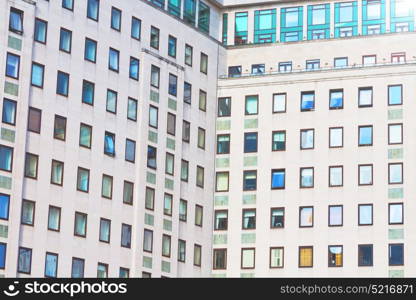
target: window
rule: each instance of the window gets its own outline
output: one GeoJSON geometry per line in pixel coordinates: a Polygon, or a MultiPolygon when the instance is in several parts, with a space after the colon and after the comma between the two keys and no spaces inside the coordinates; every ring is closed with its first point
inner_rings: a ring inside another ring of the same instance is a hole
{"type": "Polygon", "coordinates": [[[57,277],[58,259],[58,254],[50,253],[47,252],[46,254],[45,261],[45,270],[44,274],[46,278],[47,277],[53,278],[57,277]]]}
{"type": "Polygon", "coordinates": [[[119,31],[121,30],[121,22],[122,14],[121,10],[118,9],[114,7],[112,7],[111,12],[111,28],[116,30],[119,31]]]}
{"type": "Polygon", "coordinates": [[[105,175],[105,173],[102,177],[102,183],[101,192],[101,196],[105,198],[110,199],[112,198],[113,182],[113,177],[108,175],[105,175]]]}
{"type": "Polygon", "coordinates": [[[358,245],[358,266],[373,266],[373,245],[358,245]]]}
{"type": "Polygon", "coordinates": [[[72,258],[71,278],[83,278],[84,276],[85,259],[76,258],[72,258]]]}
{"type": "Polygon", "coordinates": [[[4,98],[3,101],[2,117],[2,121],[4,124],[15,125],[16,125],[16,118],[17,102],[9,99],[4,98]]]}
{"type": "Polygon", "coordinates": [[[194,266],[198,266],[199,267],[201,266],[202,254],[202,247],[200,245],[194,244],[194,257],[193,262],[194,266]]]}
{"type": "Polygon", "coordinates": [[[270,268],[283,268],[284,264],[284,248],[282,247],[271,247],[270,250],[270,263],[269,261],[270,268]]]}
{"type": "Polygon", "coordinates": [[[280,62],[278,66],[279,72],[291,72],[292,70],[292,62],[280,62]]]}
{"type": "Polygon", "coordinates": [[[243,209],[242,216],[242,229],[246,229],[244,230],[251,229],[256,229],[256,210],[254,209],[243,209]]]}
{"type": "Polygon", "coordinates": [[[19,78],[20,61],[20,57],[16,55],[9,53],[7,53],[6,66],[6,76],[17,79],[19,78]]]}
{"type": "Polygon", "coordinates": [[[373,225],[373,205],[371,204],[360,204],[358,207],[358,225],[362,226],[365,225],[373,225]]]}
{"type": "Polygon", "coordinates": [[[63,184],[64,165],[64,163],[56,160],[52,160],[51,167],[51,183],[53,184],[62,186],[63,184]]]}
{"type": "Polygon", "coordinates": [[[389,166],[389,184],[402,184],[403,182],[403,163],[391,163],[387,166],[389,166]]]}
{"type": "Polygon", "coordinates": [[[61,212],[61,208],[53,206],[49,206],[48,217],[48,230],[56,231],[60,231],[60,224],[61,212]]]}
{"type": "Polygon", "coordinates": [[[284,151],[286,148],[286,131],[273,131],[272,134],[272,151],[284,151]]]}
{"type": "Polygon", "coordinates": [[[185,222],[187,221],[187,201],[182,199],[180,199],[179,208],[179,220],[185,222]]]}
{"type": "Polygon", "coordinates": [[[67,121],[66,118],[61,116],[55,115],[54,126],[54,138],[60,140],[65,141],[66,137],[66,125],[67,121]]]}
{"type": "Polygon", "coordinates": [[[136,142],[132,140],[128,139],[126,139],[125,152],[125,159],[126,161],[134,163],[135,161],[136,146],[136,142]]]}
{"type": "Polygon", "coordinates": [[[174,37],[170,35],[169,34],[168,41],[168,55],[174,58],[176,58],[177,44],[177,39],[174,37]]]}
{"type": "Polygon", "coordinates": [[[154,208],[155,190],[149,187],[146,187],[145,196],[145,208],[151,210],[155,209],[154,208]]]}
{"type": "Polygon", "coordinates": [[[10,172],[12,171],[13,161],[13,148],[5,146],[0,144],[0,170],[10,172]]]}
{"type": "Polygon", "coordinates": [[[210,18],[210,7],[201,1],[199,1],[198,10],[198,28],[204,32],[207,33],[209,33],[210,18]]]}
{"type": "Polygon", "coordinates": [[[138,104],[137,100],[129,97],[128,99],[127,112],[127,118],[128,120],[137,121],[137,108],[138,104]]]}
{"type": "Polygon", "coordinates": [[[202,227],[203,223],[203,207],[199,205],[195,205],[195,225],[198,226],[202,227]]]}
{"type": "Polygon", "coordinates": [[[227,265],[227,250],[225,249],[214,249],[213,252],[213,269],[216,270],[225,270],[227,265]]]}
{"type": "Polygon", "coordinates": [[[36,18],[35,20],[34,39],[36,42],[40,42],[41,43],[46,44],[47,36],[47,22],[43,20],[36,18]]]}
{"type": "Polygon", "coordinates": [[[329,105],[329,109],[342,109],[343,107],[343,91],[342,89],[340,90],[330,90],[330,96],[329,105]]]}
{"type": "Polygon", "coordinates": [[[173,75],[174,74],[169,74],[169,82],[168,91],[169,95],[171,95],[175,97],[177,96],[177,76],[173,75]]]}
{"type": "Polygon", "coordinates": [[[242,73],[242,67],[240,66],[229,66],[228,69],[228,76],[232,78],[240,77],[242,73]]]}
{"type": "Polygon", "coordinates": [[[402,244],[389,244],[389,266],[400,266],[404,265],[404,245],[402,244]]]}
{"type": "Polygon", "coordinates": [[[254,75],[260,75],[265,73],[265,64],[253,64],[251,68],[251,74],[254,75]]]}
{"type": "Polygon", "coordinates": [[[163,202],[163,214],[167,216],[172,216],[172,208],[173,196],[170,194],[166,194],[165,192],[165,196],[163,202]]]}
{"type": "Polygon", "coordinates": [[[369,125],[371,126],[359,126],[359,133],[358,131],[359,139],[359,146],[372,146],[373,142],[373,126],[369,125]]]}
{"type": "Polygon", "coordinates": [[[141,20],[134,17],[132,17],[131,30],[131,37],[135,39],[140,40],[141,36],[141,20]]]}
{"type": "Polygon", "coordinates": [[[131,248],[131,237],[132,229],[131,225],[126,224],[122,224],[121,233],[121,247],[130,248],[131,248]]]}
{"type": "Polygon", "coordinates": [[[81,147],[90,148],[91,148],[92,136],[92,127],[88,125],[81,123],[80,126],[80,131],[79,144],[81,147]]]}
{"type": "Polygon", "coordinates": [[[231,116],[231,98],[229,97],[225,97],[223,98],[218,98],[218,117],[226,117],[231,116]]]}
{"type": "Polygon", "coordinates": [[[300,188],[313,188],[314,186],[314,168],[300,168],[300,188]]]}
{"type": "Polygon", "coordinates": [[[272,208],[271,211],[271,228],[284,228],[285,220],[285,209],[283,208],[272,208]]]}
{"type": "Polygon", "coordinates": [[[146,229],[144,230],[143,247],[143,251],[151,253],[153,248],[153,231],[146,229]]]}
{"type": "Polygon", "coordinates": [[[18,270],[16,270],[20,273],[29,274],[31,273],[32,253],[32,249],[21,247],[19,247],[18,258],[18,270]]]}
{"type": "Polygon", "coordinates": [[[404,52],[399,52],[397,53],[392,53],[391,56],[391,62],[394,63],[402,63],[406,62],[406,53],[404,52]]]}
{"type": "Polygon", "coordinates": [[[273,97],[273,113],[281,113],[286,112],[286,100],[287,96],[286,93],[282,93],[280,94],[274,94],[273,97]]]}
{"type": "Polygon", "coordinates": [[[388,105],[401,105],[403,96],[402,95],[402,85],[391,85],[389,86],[388,87],[388,105]]]}
{"type": "Polygon", "coordinates": [[[403,218],[404,209],[403,207],[403,203],[389,203],[388,207],[389,211],[389,225],[402,224],[404,223],[403,218]]]}
{"type": "Polygon", "coordinates": [[[205,133],[205,129],[198,127],[198,142],[197,144],[198,148],[203,149],[205,149],[205,138],[206,134],[205,133]]]}
{"type": "Polygon", "coordinates": [[[329,128],[329,147],[332,148],[336,148],[343,147],[343,129],[344,128],[340,127],[329,128]]]}
{"type": "Polygon", "coordinates": [[[200,110],[205,112],[206,111],[207,99],[207,93],[205,91],[201,90],[199,90],[199,108],[200,110]]]}
{"type": "Polygon", "coordinates": [[[129,276],[130,270],[127,268],[120,267],[119,272],[119,278],[129,278],[129,276]]]}
{"type": "Polygon", "coordinates": [[[342,267],[343,265],[343,246],[328,246],[328,267],[342,267]]]}
{"type": "Polygon", "coordinates": [[[22,203],[21,220],[21,224],[27,225],[34,226],[35,212],[35,202],[27,200],[23,200],[22,203]]]}
{"type": "Polygon", "coordinates": [[[398,144],[402,144],[403,142],[403,124],[389,124],[388,127],[388,144],[391,145],[398,144]]]}
{"type": "Polygon", "coordinates": [[[185,262],[186,258],[186,241],[182,240],[178,240],[178,261],[181,262],[185,262]]]}
{"type": "Polygon", "coordinates": [[[162,256],[166,257],[170,257],[171,253],[171,237],[169,235],[163,234],[162,239],[162,256]]]}
{"type": "Polygon", "coordinates": [[[234,33],[235,38],[234,43],[237,45],[245,44],[247,43],[248,31],[248,12],[236,12],[235,15],[235,35],[234,33]]]}
{"type": "Polygon", "coordinates": [[[245,191],[249,191],[256,190],[257,188],[257,171],[244,171],[243,180],[243,190],[245,191]]]}
{"type": "Polygon", "coordinates": [[[150,105],[149,108],[149,124],[147,124],[151,127],[156,128],[158,127],[158,108],[154,106],[150,105]]]}
{"type": "Polygon", "coordinates": [[[159,88],[160,78],[160,69],[157,67],[153,65],[151,67],[151,86],[155,88],[159,88]]]}
{"type": "Polygon", "coordinates": [[[123,188],[123,203],[126,204],[132,205],[133,204],[134,190],[134,182],[124,181],[123,188]]]}
{"type": "Polygon", "coordinates": [[[99,15],[99,0],[88,0],[87,9],[87,18],[97,21],[98,21],[99,15]]]}
{"type": "Polygon", "coordinates": [[[165,173],[169,175],[174,175],[174,155],[170,153],[166,153],[165,166],[165,173]]]}
{"type": "Polygon", "coordinates": [[[94,99],[95,87],[94,83],[84,80],[83,79],[82,98],[82,103],[93,105],[94,103],[94,99]]]}
{"type": "Polygon", "coordinates": [[[254,96],[246,96],[245,99],[245,115],[257,115],[258,113],[258,96],[256,95],[254,96]]]}
{"type": "Polygon", "coordinates": [[[62,0],[62,7],[68,9],[72,11],[74,6],[74,0],[62,0]]]}
{"type": "Polygon", "coordinates": [[[255,248],[243,248],[241,251],[241,269],[254,269],[255,267],[255,248]]]}
{"type": "Polygon", "coordinates": [[[217,154],[229,154],[230,152],[230,136],[229,134],[225,134],[223,135],[217,135],[217,154]]]}
{"type": "Polygon", "coordinates": [[[252,153],[257,152],[258,144],[258,133],[256,132],[252,132],[254,133],[245,133],[244,136],[244,153],[252,153]]]}
{"type": "Polygon", "coordinates": [[[24,172],[25,177],[35,179],[37,179],[38,169],[38,159],[39,159],[38,155],[33,154],[29,153],[26,153],[25,162],[25,174],[24,172]]]}
{"type": "Polygon", "coordinates": [[[359,165],[359,185],[372,185],[373,183],[373,165],[359,165]]]}
{"type": "Polygon", "coordinates": [[[184,160],[182,160],[181,163],[181,180],[185,182],[188,182],[189,174],[189,162],[184,160]]]}
{"type": "Polygon", "coordinates": [[[284,189],[285,187],[285,169],[274,169],[272,170],[271,179],[271,188],[274,189],[284,189]]]}
{"type": "Polygon", "coordinates": [[[340,27],[339,30],[339,37],[350,37],[352,36],[357,34],[354,34],[354,30],[356,30],[356,27],[340,27]]]}
{"type": "Polygon", "coordinates": [[[313,267],[313,247],[311,246],[302,246],[300,247],[299,248],[299,268],[302,268],[313,267]]]}
{"type": "Polygon", "coordinates": [[[362,57],[362,62],[364,66],[372,66],[376,64],[376,55],[366,55],[362,57]]]}
{"type": "Polygon", "coordinates": [[[158,168],[157,167],[157,150],[155,147],[149,146],[148,145],[147,158],[147,167],[154,169],[158,168]]]}
{"type": "Polygon", "coordinates": [[[79,167],[78,169],[77,180],[77,190],[84,192],[88,192],[89,190],[89,170],[82,168],[79,167]]]}
{"type": "Polygon", "coordinates": [[[110,48],[109,51],[109,55],[108,68],[113,71],[118,72],[119,70],[119,51],[112,48],[110,48]]]}
{"type": "Polygon", "coordinates": [[[299,210],[299,226],[300,228],[307,227],[313,227],[313,221],[314,223],[313,216],[313,207],[309,206],[307,207],[300,207],[299,210]]]}
{"type": "Polygon", "coordinates": [[[200,72],[204,74],[207,74],[208,70],[208,56],[205,54],[201,52],[200,61],[200,72]]]}
{"type": "Polygon", "coordinates": [[[320,68],[320,61],[319,59],[316,59],[312,60],[307,60],[306,63],[306,70],[310,71],[313,70],[319,70],[320,68]]]}
{"type": "Polygon", "coordinates": [[[301,138],[300,145],[301,150],[309,149],[313,149],[314,147],[314,129],[302,129],[301,131],[300,140],[301,138]]]}
{"type": "Polygon", "coordinates": [[[343,186],[343,166],[330,166],[329,169],[329,187],[336,187],[343,186]]]}
{"type": "Polygon", "coordinates": [[[0,219],[4,220],[8,220],[9,218],[9,210],[10,200],[10,196],[5,194],[0,193],[0,219]]]}
{"type": "Polygon", "coordinates": [[[343,68],[348,67],[348,57],[341,57],[339,58],[334,58],[334,67],[337,68],[343,68]]]}
{"type": "Polygon", "coordinates": [[[315,92],[302,92],[301,95],[301,111],[313,111],[315,108],[315,92]]]}
{"type": "Polygon", "coordinates": [[[87,215],[83,213],[77,212],[75,212],[74,230],[74,234],[75,236],[86,237],[87,223],[87,215]]]}
{"type": "Polygon", "coordinates": [[[328,207],[328,226],[343,226],[343,206],[341,205],[334,205],[328,207]]]}
{"type": "Polygon", "coordinates": [[[204,188],[204,168],[200,166],[197,166],[197,172],[196,181],[196,185],[199,187],[204,188]]]}
{"type": "Polygon", "coordinates": [[[216,175],[216,192],[228,192],[229,188],[229,172],[217,172],[216,175]]]}
{"type": "Polygon", "coordinates": [[[176,115],[172,114],[173,113],[168,113],[167,116],[167,133],[172,135],[175,136],[176,132],[176,115]]]}
{"type": "Polygon", "coordinates": [[[108,266],[107,264],[99,263],[98,262],[97,269],[97,278],[107,278],[108,276],[108,266]]]}
{"type": "Polygon", "coordinates": [[[0,243],[0,269],[3,270],[5,269],[6,261],[7,244],[3,243],[0,243]]]}
{"type": "Polygon", "coordinates": [[[188,143],[190,142],[190,123],[184,120],[183,119],[182,132],[182,141],[188,143]]]}
{"type": "Polygon", "coordinates": [[[136,80],[139,80],[139,67],[140,63],[139,60],[133,57],[130,57],[129,78],[136,80]]]}
{"type": "Polygon", "coordinates": [[[58,70],[57,81],[57,86],[56,93],[63,96],[68,96],[69,84],[69,74],[59,71],[58,70]]]}
{"type": "Polygon", "coordinates": [[[60,29],[60,33],[59,50],[60,50],[67,53],[71,53],[72,39],[72,32],[66,29],[62,28],[60,29]]]}
{"type": "Polygon", "coordinates": [[[369,87],[365,88],[359,88],[359,107],[371,107],[372,105],[373,92],[373,88],[372,87],[369,87]]]}
{"type": "Polygon", "coordinates": [[[9,22],[9,30],[15,33],[22,35],[23,33],[23,11],[11,7],[10,9],[9,22]]]}
{"type": "Polygon", "coordinates": [[[184,82],[184,99],[183,99],[185,103],[191,104],[192,94],[192,85],[190,83],[186,82],[184,82]]]}
{"type": "Polygon", "coordinates": [[[36,87],[43,88],[44,80],[44,66],[36,63],[32,63],[31,78],[31,85],[36,87]]]}
{"type": "Polygon", "coordinates": [[[150,41],[150,46],[153,48],[158,50],[159,48],[159,38],[160,30],[158,28],[151,26],[150,41]]]}
{"type": "Polygon", "coordinates": [[[228,228],[228,211],[226,210],[216,210],[214,215],[215,217],[214,226],[214,230],[227,230],[228,228]]]}
{"type": "Polygon", "coordinates": [[[105,132],[104,141],[104,154],[108,155],[109,156],[115,156],[115,136],[113,133],[105,132]]]}
{"type": "Polygon", "coordinates": [[[185,47],[185,64],[189,66],[192,66],[193,58],[193,48],[189,45],[186,44],[185,47]]]}
{"type": "Polygon", "coordinates": [[[95,63],[96,62],[97,46],[97,42],[91,39],[87,38],[86,37],[85,42],[84,59],[91,62],[95,63]]]}

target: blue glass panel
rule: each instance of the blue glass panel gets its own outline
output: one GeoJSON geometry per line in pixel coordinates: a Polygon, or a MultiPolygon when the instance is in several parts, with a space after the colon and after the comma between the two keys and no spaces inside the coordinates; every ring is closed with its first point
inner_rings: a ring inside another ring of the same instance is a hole
{"type": "Polygon", "coordinates": [[[10,197],[9,195],[1,194],[0,195],[0,219],[4,219],[7,220],[9,216],[9,211],[10,197]]]}

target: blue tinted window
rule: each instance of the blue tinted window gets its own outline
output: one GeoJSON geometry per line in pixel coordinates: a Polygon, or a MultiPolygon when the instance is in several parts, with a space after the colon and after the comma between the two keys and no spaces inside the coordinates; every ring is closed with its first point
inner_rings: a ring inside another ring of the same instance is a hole
{"type": "Polygon", "coordinates": [[[44,21],[39,19],[36,19],[35,21],[34,40],[42,43],[46,43],[47,33],[47,22],[44,21]]]}
{"type": "Polygon", "coordinates": [[[9,210],[10,200],[10,196],[5,194],[0,194],[0,219],[8,220],[9,216],[9,210]]]}
{"type": "Polygon", "coordinates": [[[34,63],[32,65],[31,80],[31,84],[34,86],[41,87],[41,88],[43,87],[44,73],[44,66],[34,63]]]}
{"type": "Polygon", "coordinates": [[[156,169],[157,165],[157,160],[156,162],[157,154],[157,149],[155,147],[149,146],[148,145],[147,158],[147,165],[148,167],[156,169]]]}
{"type": "Polygon", "coordinates": [[[115,135],[107,132],[105,133],[104,144],[104,153],[108,155],[113,156],[115,155],[115,135]]]}
{"type": "Polygon", "coordinates": [[[364,127],[359,127],[359,145],[372,145],[372,130],[373,130],[372,126],[366,126],[364,127]]]}
{"type": "Polygon", "coordinates": [[[245,133],[244,138],[244,152],[247,153],[253,152],[257,152],[257,133],[245,133]]]}
{"type": "Polygon", "coordinates": [[[11,172],[12,170],[13,152],[13,148],[12,148],[6,146],[0,145],[0,170],[8,171],[11,172]]]}
{"type": "Polygon", "coordinates": [[[82,101],[84,103],[90,104],[92,105],[94,101],[94,84],[90,82],[86,81],[83,82],[82,101]]]}
{"type": "Polygon", "coordinates": [[[176,57],[176,47],[177,39],[175,37],[169,36],[168,45],[168,55],[172,57],[176,57]]]}
{"type": "Polygon", "coordinates": [[[62,7],[70,10],[74,10],[73,9],[74,0],[62,0],[62,7]]]}
{"type": "Polygon", "coordinates": [[[125,156],[125,160],[131,162],[135,162],[135,160],[136,144],[134,141],[127,139],[126,141],[125,156]]]}
{"type": "Polygon", "coordinates": [[[8,99],[4,99],[3,101],[2,118],[2,122],[7,124],[14,125],[15,125],[16,121],[16,107],[17,103],[14,101],[8,99]]]}
{"type": "Polygon", "coordinates": [[[5,263],[6,255],[7,245],[3,243],[0,243],[0,269],[4,269],[5,267],[5,263]]]}
{"type": "Polygon", "coordinates": [[[61,28],[60,33],[60,44],[59,49],[62,51],[70,53],[71,51],[72,33],[71,31],[61,28]]]}
{"type": "Polygon", "coordinates": [[[116,30],[120,31],[121,27],[121,17],[122,13],[120,10],[113,7],[111,13],[111,28],[115,29],[116,30]]]}
{"type": "Polygon", "coordinates": [[[99,17],[99,0],[88,0],[87,9],[87,17],[89,18],[97,21],[99,17]]]}
{"type": "Polygon", "coordinates": [[[169,74],[169,89],[168,91],[170,95],[175,96],[177,95],[177,77],[175,75],[169,74]]]}
{"type": "Polygon", "coordinates": [[[402,104],[402,86],[400,85],[396,85],[394,86],[389,86],[389,105],[397,105],[402,104]]]}
{"type": "Polygon", "coordinates": [[[139,79],[139,60],[131,57],[130,60],[130,65],[129,74],[130,78],[137,80],[139,79]]]}
{"type": "Polygon", "coordinates": [[[7,53],[6,72],[6,76],[14,78],[18,79],[19,75],[20,57],[16,55],[9,53],[7,53]]]}
{"type": "Polygon", "coordinates": [[[389,246],[389,264],[390,266],[399,265],[403,265],[404,263],[404,249],[403,244],[392,244],[390,245],[389,246]]]}
{"type": "Polygon", "coordinates": [[[97,43],[97,42],[90,39],[86,38],[85,42],[85,46],[84,59],[89,61],[94,62],[96,61],[97,43]]]}
{"type": "Polygon", "coordinates": [[[73,258],[72,262],[72,266],[71,277],[74,278],[83,278],[84,276],[84,265],[85,263],[83,259],[81,259],[73,258]]]}
{"type": "Polygon", "coordinates": [[[48,277],[56,277],[57,275],[58,259],[58,255],[49,253],[46,254],[45,263],[45,276],[48,277]]]}
{"type": "Polygon", "coordinates": [[[306,111],[313,110],[315,107],[315,96],[314,92],[310,92],[306,93],[302,93],[301,98],[301,109],[302,111],[306,111]]]}
{"type": "Polygon", "coordinates": [[[109,69],[118,72],[119,68],[119,53],[117,50],[110,48],[109,53],[109,69]]]}
{"type": "Polygon", "coordinates": [[[283,189],[285,186],[285,170],[283,169],[279,170],[272,170],[271,187],[273,189],[283,189]]]}
{"type": "Polygon", "coordinates": [[[134,17],[132,17],[131,32],[131,37],[136,39],[139,40],[140,40],[141,34],[141,20],[134,17]]]}
{"type": "Polygon", "coordinates": [[[19,248],[18,265],[18,272],[30,274],[31,268],[32,251],[31,249],[23,248],[19,248]]]}
{"type": "Polygon", "coordinates": [[[343,106],[343,91],[339,90],[340,91],[331,91],[330,94],[330,108],[333,109],[342,108],[343,106]]]}
{"type": "Polygon", "coordinates": [[[117,109],[117,96],[118,96],[117,92],[111,90],[107,90],[107,94],[106,109],[109,112],[116,113],[117,109]]]}
{"type": "Polygon", "coordinates": [[[68,96],[69,84],[69,74],[68,74],[58,71],[57,80],[57,94],[65,96],[68,96]]]}
{"type": "Polygon", "coordinates": [[[19,10],[13,8],[12,7],[10,11],[9,22],[9,30],[19,34],[22,34],[23,32],[23,12],[19,10]]]}

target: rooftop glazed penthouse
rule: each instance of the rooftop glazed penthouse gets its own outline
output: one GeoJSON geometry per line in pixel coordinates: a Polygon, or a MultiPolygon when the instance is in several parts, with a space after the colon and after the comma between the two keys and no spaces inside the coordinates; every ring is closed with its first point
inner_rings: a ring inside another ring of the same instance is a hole
{"type": "Polygon", "coordinates": [[[412,113],[415,109],[416,57],[414,1],[396,0],[319,1],[159,0],[36,0],[7,0],[0,3],[0,275],[10,277],[294,277],[323,276],[408,277],[416,275],[413,259],[416,222],[410,217],[416,206],[411,200],[416,191],[413,184],[416,145],[411,138],[416,126],[412,113]]]}

